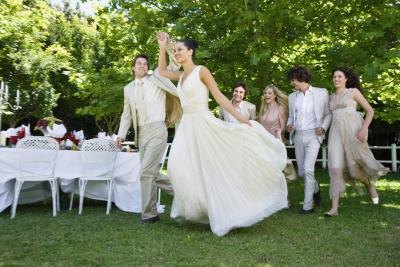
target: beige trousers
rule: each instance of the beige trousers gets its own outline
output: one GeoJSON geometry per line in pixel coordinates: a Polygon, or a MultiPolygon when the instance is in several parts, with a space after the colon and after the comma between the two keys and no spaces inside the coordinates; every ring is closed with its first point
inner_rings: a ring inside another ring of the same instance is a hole
{"type": "Polygon", "coordinates": [[[142,219],[148,219],[157,216],[157,186],[172,192],[172,187],[167,176],[159,174],[161,164],[161,159],[167,145],[167,135],[168,137],[167,129],[164,122],[155,122],[139,127],[138,133],[140,165],[140,169],[139,173],[140,177],[142,200],[142,219]]]}

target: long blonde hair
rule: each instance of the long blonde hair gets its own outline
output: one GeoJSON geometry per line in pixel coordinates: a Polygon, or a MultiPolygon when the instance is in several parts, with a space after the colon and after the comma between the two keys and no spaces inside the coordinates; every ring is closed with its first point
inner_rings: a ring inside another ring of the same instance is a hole
{"type": "Polygon", "coordinates": [[[279,106],[284,110],[286,117],[288,113],[288,96],[285,94],[274,85],[272,84],[268,85],[267,85],[263,91],[261,102],[261,104],[259,114],[259,120],[265,112],[266,110],[267,105],[265,101],[265,95],[268,89],[272,89],[274,93],[276,96],[276,101],[279,106]]]}

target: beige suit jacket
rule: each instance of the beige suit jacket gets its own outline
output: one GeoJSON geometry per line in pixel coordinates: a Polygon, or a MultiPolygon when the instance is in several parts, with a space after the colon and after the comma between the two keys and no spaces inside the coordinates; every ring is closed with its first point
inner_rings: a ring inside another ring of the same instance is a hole
{"type": "MultiPolygon", "coordinates": [[[[148,81],[152,83],[157,86],[160,90],[164,90],[167,94],[166,95],[166,116],[165,121],[168,126],[174,125],[180,118],[182,114],[182,111],[178,95],[176,89],[175,85],[169,80],[163,77],[159,73],[157,68],[153,74],[147,76],[148,81]]],[[[135,98],[135,89],[134,80],[124,87],[124,103],[123,112],[121,116],[120,125],[119,130],[117,136],[125,139],[128,131],[131,125],[133,124],[134,134],[135,132],[135,137],[134,141],[136,146],[138,145],[138,123],[137,110],[135,98]]],[[[170,51],[168,51],[170,55],[170,63],[167,69],[174,70],[179,70],[180,66],[176,62],[172,60],[171,56],[170,51]]]]}
{"type": "MultiPolygon", "coordinates": [[[[255,105],[251,103],[246,101],[242,101],[241,106],[242,109],[241,109],[240,113],[248,119],[251,120],[256,120],[256,107],[255,105]]],[[[219,110],[219,117],[221,120],[228,121],[229,112],[228,112],[223,108],[220,105],[219,110]]]]}

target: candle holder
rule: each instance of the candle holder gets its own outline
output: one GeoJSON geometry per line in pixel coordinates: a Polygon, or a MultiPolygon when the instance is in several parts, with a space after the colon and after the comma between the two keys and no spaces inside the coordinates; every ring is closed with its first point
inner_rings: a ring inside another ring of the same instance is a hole
{"type": "Polygon", "coordinates": [[[6,109],[11,109],[13,112],[22,108],[20,105],[20,92],[18,89],[16,93],[15,104],[13,105],[9,100],[9,89],[8,84],[4,83],[6,82],[1,81],[0,88],[0,130],[1,132],[2,122],[2,116],[6,109]]]}

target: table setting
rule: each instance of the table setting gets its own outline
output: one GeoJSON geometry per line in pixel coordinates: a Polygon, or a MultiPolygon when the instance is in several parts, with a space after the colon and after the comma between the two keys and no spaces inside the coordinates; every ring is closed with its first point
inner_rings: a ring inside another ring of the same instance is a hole
{"type": "MultiPolygon", "coordinates": [[[[140,162],[138,153],[132,153],[118,152],[115,164],[114,177],[115,184],[113,194],[112,202],[121,210],[129,212],[141,212],[141,199],[139,175],[140,162]]],[[[60,150],[58,154],[55,170],[55,176],[59,178],[60,189],[65,193],[78,192],[77,179],[83,175],[83,171],[81,161],[81,151],[67,150],[60,150]]],[[[15,179],[19,172],[18,167],[18,163],[17,152],[15,148],[4,147],[0,149],[0,213],[12,204],[15,179]]],[[[26,182],[23,186],[18,204],[34,203],[51,197],[49,186],[43,182],[26,182]]],[[[87,186],[85,193],[85,197],[99,200],[107,200],[107,187],[105,182],[101,181],[90,181],[87,186]]],[[[32,157],[39,155],[34,151],[30,151],[32,157]]],[[[103,166],[95,166],[100,173],[103,166]]],[[[32,174],[39,170],[32,169],[32,174]]]]}

